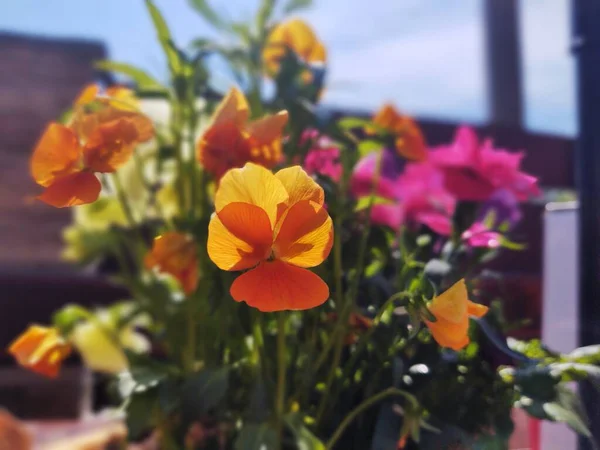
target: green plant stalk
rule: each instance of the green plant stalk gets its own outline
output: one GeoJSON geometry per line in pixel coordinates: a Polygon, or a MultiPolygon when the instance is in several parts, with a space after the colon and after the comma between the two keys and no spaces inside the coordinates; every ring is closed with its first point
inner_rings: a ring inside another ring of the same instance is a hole
{"type": "Polygon", "coordinates": [[[171,131],[176,157],[178,173],[177,180],[177,187],[179,208],[182,213],[186,210],[185,179],[184,181],[185,169],[185,165],[183,155],[183,142],[182,105],[178,98],[173,98],[171,102],[171,131]]]}
{"type": "Polygon", "coordinates": [[[135,228],[137,224],[134,218],[131,207],[128,200],[124,190],[119,176],[117,172],[111,174],[116,189],[117,197],[122,208],[127,221],[130,227],[135,228]]]}
{"type": "Polygon", "coordinates": [[[285,412],[286,368],[285,358],[286,354],[285,329],[286,325],[286,317],[285,312],[279,312],[277,319],[277,361],[278,367],[277,374],[277,388],[275,409],[276,413],[277,449],[282,449],[284,416],[285,412]]]}
{"type": "MultiPolygon", "coordinates": [[[[381,170],[382,160],[382,152],[378,155],[369,203],[366,209],[367,219],[365,229],[360,242],[356,270],[352,283],[348,292],[348,296],[336,323],[337,334],[331,338],[335,341],[334,352],[332,361],[326,382],[325,393],[319,406],[316,418],[317,423],[320,423],[326,411],[331,391],[331,387],[335,378],[336,370],[339,366],[342,352],[347,331],[349,318],[358,295],[358,290],[360,281],[364,267],[364,262],[372,223],[371,214],[381,170]]],[[[335,402],[335,396],[331,399],[335,402]]]]}
{"type": "Polygon", "coordinates": [[[397,388],[389,388],[384,390],[366,400],[349,413],[340,424],[324,447],[328,450],[332,449],[343,433],[346,429],[355,419],[372,406],[380,401],[389,397],[398,396],[406,397],[414,404],[414,398],[407,393],[397,388]]]}

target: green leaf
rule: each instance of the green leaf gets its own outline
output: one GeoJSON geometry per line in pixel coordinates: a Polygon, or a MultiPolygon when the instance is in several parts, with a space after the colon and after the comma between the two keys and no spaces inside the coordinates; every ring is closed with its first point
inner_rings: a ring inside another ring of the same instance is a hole
{"type": "Polygon", "coordinates": [[[370,119],[366,119],[353,117],[346,117],[338,120],[337,124],[341,129],[349,130],[358,128],[362,128],[373,125],[370,119]]]}
{"type": "Polygon", "coordinates": [[[306,426],[303,421],[302,417],[303,416],[297,413],[295,414],[291,414],[285,417],[285,421],[286,423],[292,431],[295,437],[298,450],[325,450],[325,446],[322,441],[317,438],[306,426]]]}
{"type": "Polygon", "coordinates": [[[309,7],[312,6],[312,0],[291,0],[284,6],[283,10],[283,14],[290,14],[295,12],[309,7]]]}
{"type": "Polygon", "coordinates": [[[182,389],[184,414],[189,417],[195,417],[206,413],[218,405],[223,399],[228,391],[229,381],[229,368],[225,367],[217,369],[205,369],[200,372],[195,374],[184,382],[182,389]]]}
{"type": "Polygon", "coordinates": [[[268,423],[264,423],[262,424],[247,424],[243,426],[235,442],[234,447],[235,450],[255,450],[274,449],[277,445],[277,431],[268,423]]]}
{"type": "Polygon", "coordinates": [[[230,30],[229,24],[224,21],[214,10],[208,3],[206,0],[189,0],[189,4],[209,23],[216,28],[223,30],[230,30]]]}
{"type": "Polygon", "coordinates": [[[77,323],[83,320],[89,320],[93,317],[92,313],[83,307],[82,306],[70,304],[65,306],[53,314],[52,323],[58,328],[59,328],[64,335],[68,335],[77,323]]]}
{"type": "Polygon", "coordinates": [[[578,362],[583,363],[600,363],[600,345],[592,345],[578,348],[574,350],[566,356],[567,359],[578,362]]]}
{"type": "Polygon", "coordinates": [[[146,0],[146,5],[152,19],[160,43],[165,54],[172,74],[178,74],[182,72],[183,68],[183,63],[181,59],[181,55],[176,48],[172,39],[171,33],[165,20],[159,9],[154,4],[153,0],[146,0]]]}
{"type": "Polygon", "coordinates": [[[514,242],[503,236],[500,239],[500,244],[501,246],[510,250],[517,251],[522,251],[526,249],[527,248],[527,244],[523,244],[515,242],[514,242]]]}
{"type": "Polygon", "coordinates": [[[564,386],[560,386],[558,393],[558,397],[556,402],[551,402],[543,404],[543,409],[552,420],[565,423],[576,432],[589,438],[591,437],[591,433],[588,427],[588,421],[578,396],[575,393],[564,386]]]}
{"type": "Polygon", "coordinates": [[[153,418],[154,412],[158,404],[157,389],[151,389],[139,392],[134,392],[129,399],[125,408],[126,412],[126,422],[130,439],[135,440],[139,439],[143,434],[153,428],[153,418]]]}
{"type": "Polygon", "coordinates": [[[395,201],[376,195],[368,196],[362,197],[358,199],[355,206],[354,211],[357,212],[367,209],[371,206],[383,204],[393,204],[395,201]]]}
{"type": "Polygon", "coordinates": [[[166,91],[166,88],[154,78],[141,69],[131,65],[114,61],[106,60],[98,61],[93,65],[98,69],[115,72],[122,74],[132,79],[140,90],[157,91],[166,91]]]}
{"type": "Polygon", "coordinates": [[[369,154],[381,150],[383,146],[380,142],[372,140],[363,140],[358,145],[358,151],[361,157],[367,156],[369,154]]]}
{"type": "Polygon", "coordinates": [[[261,4],[258,11],[256,19],[256,23],[257,29],[259,33],[265,32],[266,35],[266,30],[267,24],[272,15],[274,8],[275,4],[275,0],[262,0],[261,4]]]}

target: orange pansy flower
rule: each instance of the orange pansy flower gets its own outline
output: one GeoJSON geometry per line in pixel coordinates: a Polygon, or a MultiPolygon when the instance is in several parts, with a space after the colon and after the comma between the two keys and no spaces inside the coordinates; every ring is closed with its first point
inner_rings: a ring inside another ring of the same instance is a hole
{"type": "Polygon", "coordinates": [[[428,307],[429,311],[436,317],[436,322],[425,321],[431,332],[433,337],[440,346],[447,347],[457,350],[464,348],[470,341],[468,336],[469,320],[469,316],[480,318],[487,313],[488,307],[473,302],[468,299],[468,293],[464,279],[462,279],[440,295],[434,298],[428,307]]]}
{"type": "Polygon", "coordinates": [[[288,50],[293,51],[303,61],[310,64],[318,63],[325,64],[327,59],[326,49],[322,42],[318,39],[311,27],[305,22],[299,19],[295,18],[279,24],[274,27],[267,40],[263,53],[263,60],[268,73],[272,75],[278,73],[281,60],[286,54],[288,50]]]}
{"type": "Polygon", "coordinates": [[[77,111],[70,127],[55,123],[49,124],[36,147],[30,161],[30,171],[36,183],[47,189],[37,198],[55,207],[63,207],[79,205],[94,202],[99,196],[101,185],[93,172],[106,173],[113,172],[123,165],[131,156],[136,145],[153,137],[153,127],[151,121],[142,114],[124,109],[116,108],[107,103],[100,102],[92,113],[82,109],[77,111]]]}
{"type": "Polygon", "coordinates": [[[209,257],[219,268],[229,271],[249,270],[238,277],[232,284],[230,292],[235,301],[244,301],[262,311],[301,310],[318,306],[329,298],[328,285],[314,273],[306,269],[321,264],[327,257],[333,244],[333,229],[332,222],[324,206],[324,191],[299,165],[281,170],[275,174],[259,165],[248,163],[242,168],[230,170],[222,179],[215,196],[215,212],[210,222],[207,248],[209,257]]]}
{"type": "Polygon", "coordinates": [[[282,111],[274,115],[269,115],[252,122],[248,121],[250,113],[248,103],[243,93],[236,88],[232,88],[223,99],[213,115],[209,126],[197,143],[197,155],[198,159],[206,171],[213,174],[218,181],[229,169],[242,167],[246,162],[253,162],[269,168],[274,167],[282,158],[281,139],[283,131],[288,119],[288,111],[282,111]]]}
{"type": "Polygon", "coordinates": [[[177,279],[186,293],[190,294],[195,291],[198,283],[199,273],[196,247],[193,239],[188,235],[177,232],[167,232],[154,239],[152,250],[146,255],[145,262],[146,268],[152,269],[156,268],[159,272],[166,273],[177,279]]]}
{"type": "Polygon", "coordinates": [[[427,149],[425,139],[419,127],[411,117],[402,114],[392,105],[386,104],[379,110],[373,118],[373,123],[379,127],[384,129],[394,135],[395,141],[395,147],[398,154],[410,160],[417,161],[422,161],[427,159],[427,149]]]}
{"type": "Polygon", "coordinates": [[[49,377],[57,377],[62,362],[71,352],[71,346],[62,338],[57,329],[44,327],[37,325],[32,325],[10,345],[8,352],[13,355],[19,364],[33,371],[49,377]]]}

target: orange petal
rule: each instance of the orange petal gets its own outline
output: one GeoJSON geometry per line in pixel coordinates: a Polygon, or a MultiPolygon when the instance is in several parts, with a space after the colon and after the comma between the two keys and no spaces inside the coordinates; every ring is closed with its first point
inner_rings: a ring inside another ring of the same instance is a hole
{"type": "Polygon", "coordinates": [[[469,300],[467,303],[467,312],[469,316],[479,318],[483,317],[487,313],[489,309],[487,306],[476,303],[473,302],[469,300]]]}
{"type": "Polygon", "coordinates": [[[272,168],[280,162],[282,158],[282,144],[281,142],[283,130],[288,120],[288,115],[287,111],[282,111],[274,115],[269,115],[251,123],[246,127],[249,134],[249,140],[251,147],[251,155],[252,161],[268,168],[272,168]]]}
{"type": "Polygon", "coordinates": [[[251,160],[251,156],[250,143],[247,134],[234,124],[230,122],[211,126],[203,133],[197,144],[197,157],[204,169],[218,180],[230,169],[243,167],[243,165],[251,160]]]}
{"type": "Polygon", "coordinates": [[[263,260],[269,257],[273,240],[273,235],[269,218],[264,210],[255,205],[235,202],[227,205],[211,218],[209,225],[209,230],[207,248],[209,257],[220,269],[233,271],[246,269],[254,266],[263,260]]]}
{"type": "Polygon", "coordinates": [[[249,115],[249,105],[243,93],[235,87],[232,87],[219,104],[212,117],[211,122],[214,125],[230,122],[241,128],[244,126],[248,119],[249,115]]]}
{"type": "Polygon", "coordinates": [[[280,180],[289,195],[288,207],[302,200],[310,200],[320,205],[324,205],[324,192],[321,186],[317,183],[299,166],[292,166],[278,171],[275,176],[280,180]]]}
{"type": "Polygon", "coordinates": [[[77,106],[82,106],[92,102],[96,99],[100,92],[100,89],[98,85],[94,83],[85,86],[76,99],[74,103],[77,106]]]}
{"type": "Polygon", "coordinates": [[[82,150],[79,144],[77,137],[73,131],[63,125],[56,123],[50,123],[46,129],[35,149],[30,161],[30,170],[32,176],[37,183],[43,186],[48,186],[54,182],[56,178],[72,173],[77,170],[81,160],[82,150]]]}
{"type": "Polygon", "coordinates": [[[276,260],[261,262],[257,267],[239,276],[233,283],[230,290],[232,297],[237,301],[245,301],[248,305],[256,308],[264,312],[269,312],[287,310],[305,310],[321,305],[329,298],[329,289],[326,283],[315,274],[306,269],[296,267],[281,261],[276,260]]]}
{"type": "Polygon", "coordinates": [[[169,274],[177,279],[180,283],[184,291],[188,294],[195,291],[199,277],[199,273],[196,246],[194,240],[189,236],[185,234],[177,232],[167,232],[154,239],[153,245],[151,250],[146,256],[144,261],[146,268],[150,269],[157,268],[160,272],[169,274]]]}
{"type": "Polygon", "coordinates": [[[438,320],[443,319],[455,323],[461,323],[465,321],[467,317],[467,311],[468,293],[464,279],[461,279],[443,293],[433,299],[429,308],[432,313],[438,320]]]}
{"type": "Polygon", "coordinates": [[[58,179],[52,184],[46,188],[44,192],[36,198],[50,205],[58,208],[74,206],[91,203],[97,200],[101,189],[101,184],[94,174],[89,172],[78,172],[58,179]]]}
{"type": "Polygon", "coordinates": [[[433,337],[440,346],[451,348],[455,350],[459,350],[466,346],[470,341],[468,334],[468,318],[466,318],[459,323],[454,323],[440,318],[435,322],[424,321],[430,330],[433,337]]]}
{"type": "Polygon", "coordinates": [[[263,209],[269,218],[272,229],[277,219],[278,212],[281,208],[280,205],[285,204],[288,199],[288,195],[283,185],[279,179],[268,170],[261,166],[251,163],[247,163],[242,169],[233,169],[227,172],[222,178],[215,194],[215,208],[218,214],[227,204],[239,202],[253,204],[263,209]]]}
{"type": "Polygon", "coordinates": [[[394,130],[396,125],[402,116],[396,109],[393,105],[389,104],[385,104],[376,114],[373,118],[373,123],[382,128],[384,128],[390,131],[394,130]]]}
{"type": "Polygon", "coordinates": [[[56,329],[34,325],[29,327],[26,331],[11,344],[8,350],[15,358],[19,364],[33,371],[49,377],[57,377],[62,362],[71,352],[71,348],[69,344],[65,342],[56,329]]]}
{"type": "Polygon", "coordinates": [[[85,166],[95,172],[108,173],[113,172],[126,163],[132,155],[136,145],[139,141],[139,121],[128,118],[123,118],[100,125],[92,132],[87,141],[84,148],[84,156],[85,166]]]}
{"type": "Polygon", "coordinates": [[[328,256],[333,243],[333,226],[332,221],[327,212],[323,207],[308,200],[303,200],[295,204],[286,211],[275,239],[274,248],[276,257],[291,264],[302,267],[313,267],[322,263],[328,256]]]}
{"type": "Polygon", "coordinates": [[[402,156],[410,160],[417,161],[423,161],[427,159],[428,153],[425,139],[419,127],[413,119],[407,116],[404,116],[397,125],[395,131],[398,135],[395,144],[397,152],[402,156]]]}

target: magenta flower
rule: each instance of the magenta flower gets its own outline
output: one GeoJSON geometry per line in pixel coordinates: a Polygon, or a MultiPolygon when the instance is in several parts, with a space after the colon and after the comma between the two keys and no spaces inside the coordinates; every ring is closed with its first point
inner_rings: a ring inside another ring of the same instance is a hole
{"type": "Polygon", "coordinates": [[[340,156],[340,150],[327,138],[319,135],[317,130],[309,129],[302,134],[301,145],[305,144],[309,139],[311,146],[304,160],[304,168],[309,175],[313,175],[317,174],[328,177],[337,182],[341,179],[343,168],[339,160],[340,156]]]}
{"type": "Polygon", "coordinates": [[[467,230],[462,233],[462,239],[468,246],[473,247],[496,248],[502,244],[503,236],[502,232],[507,232],[513,228],[521,219],[521,213],[518,202],[514,194],[509,191],[504,189],[499,189],[482,205],[478,218],[467,230]]]}
{"type": "MultiPolygon", "coordinates": [[[[410,226],[422,223],[441,235],[449,235],[451,231],[451,220],[456,202],[454,198],[445,188],[443,173],[428,162],[407,164],[404,173],[395,176],[393,162],[389,161],[384,150],[380,178],[375,194],[391,203],[375,204],[372,209],[372,222],[385,225],[397,230],[403,223],[410,226]]],[[[355,168],[351,185],[352,193],[357,197],[370,195],[377,162],[377,153],[372,153],[360,161],[355,168]]]]}
{"type": "Polygon", "coordinates": [[[491,140],[488,139],[480,143],[475,133],[471,128],[464,126],[457,130],[454,141],[448,146],[443,146],[431,150],[431,161],[444,171],[446,188],[460,200],[482,201],[488,199],[495,190],[502,188],[511,191],[520,202],[532,196],[541,195],[537,182],[537,178],[521,171],[520,168],[523,152],[512,152],[493,148],[491,140]]]}

